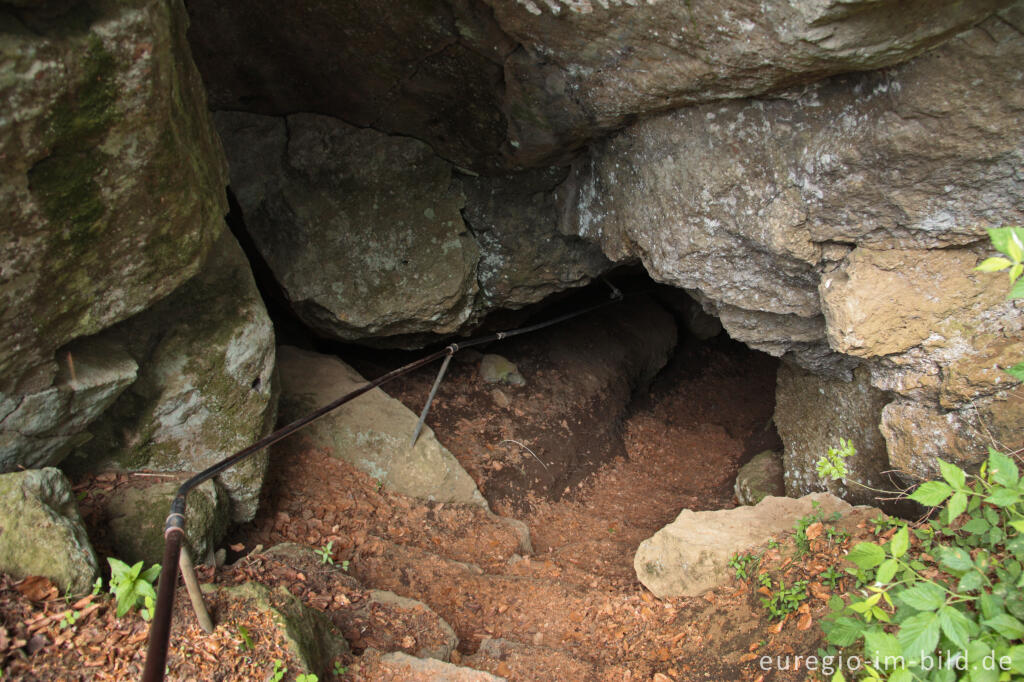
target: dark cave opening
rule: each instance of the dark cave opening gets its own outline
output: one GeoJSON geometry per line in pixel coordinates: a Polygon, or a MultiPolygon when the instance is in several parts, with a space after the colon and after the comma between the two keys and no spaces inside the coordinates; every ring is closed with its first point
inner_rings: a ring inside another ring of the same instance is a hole
{"type": "MultiPolygon", "coordinates": [[[[732,340],[714,318],[683,290],[654,282],[639,264],[619,267],[586,286],[558,293],[522,309],[493,311],[465,335],[420,339],[422,347],[411,350],[342,342],[322,337],[305,325],[290,308],[286,296],[246,232],[239,205],[229,191],[231,228],[249,257],[279,342],[339,358],[371,380],[449,343],[540,323],[612,300],[614,292],[622,292],[622,300],[556,326],[456,353],[431,407],[425,423],[461,463],[493,507],[518,516],[541,502],[582,495],[592,474],[612,463],[653,456],[651,467],[681,470],[673,478],[684,500],[670,507],[723,508],[735,505],[732,488],[737,468],[761,451],[783,449],[772,420],[777,359],[732,340]],[[494,354],[512,363],[523,384],[506,379],[491,382],[480,373],[483,361],[494,354]],[[707,472],[694,469],[694,461],[713,464],[707,472]]],[[[387,384],[383,390],[418,414],[423,408],[440,363],[435,363],[387,384]]]]}

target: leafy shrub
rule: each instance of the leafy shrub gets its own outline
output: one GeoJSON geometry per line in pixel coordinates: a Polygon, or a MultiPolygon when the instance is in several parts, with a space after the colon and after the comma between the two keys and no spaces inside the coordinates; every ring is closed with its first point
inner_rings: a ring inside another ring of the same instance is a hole
{"type": "Polygon", "coordinates": [[[118,618],[122,617],[137,605],[142,604],[141,615],[146,620],[151,620],[156,598],[156,594],[153,585],[159,575],[161,567],[158,563],[143,571],[142,560],[131,566],[115,558],[107,558],[111,571],[109,589],[116,599],[117,605],[116,614],[118,618]]]}
{"type": "Polygon", "coordinates": [[[988,460],[974,477],[955,465],[940,460],[942,480],[924,482],[910,497],[917,502],[942,509],[930,524],[933,534],[912,534],[905,524],[884,543],[861,542],[851,549],[848,557],[873,582],[847,605],[837,596],[832,601],[833,618],[822,624],[829,642],[840,647],[862,646],[867,662],[865,679],[905,682],[910,680],[992,682],[1019,678],[1024,672],[1024,492],[1017,464],[1009,457],[990,448],[988,460]]]}

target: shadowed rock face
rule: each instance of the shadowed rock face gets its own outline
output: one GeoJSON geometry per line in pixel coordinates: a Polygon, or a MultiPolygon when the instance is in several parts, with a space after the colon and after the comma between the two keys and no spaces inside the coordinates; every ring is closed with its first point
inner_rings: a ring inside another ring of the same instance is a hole
{"type": "MultiPolygon", "coordinates": [[[[852,368],[863,364],[875,389],[891,392],[888,406],[874,405],[865,423],[881,426],[891,465],[916,477],[934,475],[936,456],[968,461],[985,453],[986,443],[1011,450],[1019,447],[1022,401],[1013,393],[1018,383],[999,370],[1023,358],[1021,303],[1005,301],[1006,279],[971,271],[990,249],[984,227],[1024,221],[1024,178],[1021,173],[1024,90],[1016,86],[1024,77],[1024,35],[1019,30],[1024,11],[1018,6],[906,64],[885,71],[837,78],[774,98],[701,105],[644,121],[593,146],[562,187],[564,229],[597,240],[613,261],[639,257],[655,280],[700,291],[705,308],[718,314],[727,331],[740,340],[818,373],[823,391],[835,378],[849,380],[852,368]]],[[[787,438],[787,449],[820,453],[824,430],[810,440],[787,438]]],[[[815,477],[805,467],[793,475],[815,477]]]]}
{"type": "Polygon", "coordinates": [[[834,0],[633,3],[580,0],[425,0],[397,5],[366,0],[349,2],[189,0],[192,42],[198,64],[210,88],[212,108],[278,115],[315,111],[353,124],[418,137],[455,164],[486,170],[543,165],[566,158],[590,138],[623,126],[637,116],[697,103],[756,95],[844,72],[874,69],[904,61],[1010,4],[1005,0],[948,1],[896,0],[845,2],[834,0]]]}

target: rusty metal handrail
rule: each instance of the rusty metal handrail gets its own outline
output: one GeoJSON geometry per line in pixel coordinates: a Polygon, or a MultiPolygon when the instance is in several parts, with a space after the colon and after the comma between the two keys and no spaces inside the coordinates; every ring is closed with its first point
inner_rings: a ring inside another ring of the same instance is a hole
{"type": "MultiPolygon", "coordinates": [[[[300,430],[344,404],[385,383],[445,357],[444,368],[452,356],[461,349],[493,342],[532,332],[561,323],[615,303],[623,299],[622,292],[606,281],[612,292],[610,299],[540,323],[508,331],[499,332],[453,344],[385,374],[273,432],[265,437],[186,480],[178,489],[165,524],[165,548],[153,619],[150,628],[146,657],[142,678],[142,682],[161,682],[164,677],[168,649],[174,598],[185,530],[186,496],[192,489],[252,455],[300,430]]],[[[438,377],[422,414],[423,420],[442,377],[443,371],[438,377]]]]}

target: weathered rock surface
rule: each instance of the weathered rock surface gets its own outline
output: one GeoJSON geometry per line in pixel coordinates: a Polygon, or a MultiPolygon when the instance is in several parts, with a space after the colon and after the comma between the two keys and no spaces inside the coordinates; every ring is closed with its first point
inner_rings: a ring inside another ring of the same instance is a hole
{"type": "Polygon", "coordinates": [[[33,468],[57,465],[76,447],[90,438],[86,428],[112,404],[122,391],[136,380],[138,366],[135,360],[117,344],[91,337],[74,341],[59,352],[62,362],[52,385],[38,392],[8,397],[0,393],[0,472],[14,471],[22,467],[33,468]]]}
{"type": "Polygon", "coordinates": [[[782,454],[768,450],[756,455],[739,469],[734,487],[735,494],[740,504],[745,505],[756,505],[766,497],[782,497],[786,495],[783,460],[782,454]]]}
{"type": "MultiPolygon", "coordinates": [[[[343,405],[306,428],[303,433],[315,447],[321,447],[381,481],[383,485],[407,495],[436,501],[478,505],[486,509],[488,505],[473,481],[450,452],[439,443],[429,427],[424,427],[413,448],[410,439],[418,417],[403,405],[377,388],[343,405]]],[[[291,421],[342,396],[366,383],[353,369],[334,357],[310,352],[282,345],[278,350],[278,363],[282,385],[281,414],[282,421],[291,421]]]]}
{"type": "Polygon", "coordinates": [[[829,493],[816,493],[797,499],[782,497],[767,497],[755,506],[743,506],[728,510],[696,512],[684,509],[674,521],[640,544],[635,555],[634,564],[638,580],[657,597],[696,596],[728,580],[731,575],[728,562],[733,555],[744,552],[792,529],[798,519],[814,511],[813,502],[818,502],[822,513],[849,512],[853,507],[829,493]]]}
{"type": "Polygon", "coordinates": [[[368,651],[360,659],[357,672],[367,679],[398,682],[503,682],[506,678],[493,675],[487,672],[445,662],[432,658],[418,658],[402,652],[393,652],[384,654],[374,651],[368,651]]]}
{"type": "Polygon", "coordinates": [[[76,338],[91,335],[146,308],[196,273],[204,256],[223,228],[227,175],[221,147],[209,119],[204,90],[185,39],[186,14],[179,0],[133,0],[93,3],[85,10],[51,16],[37,3],[4,11],[4,28],[0,36],[0,52],[4,66],[0,84],[4,113],[0,118],[0,219],[4,236],[0,243],[0,390],[13,400],[48,390],[57,373],[54,351],[76,338]]]}
{"type": "Polygon", "coordinates": [[[237,113],[219,113],[216,118],[231,164],[231,179],[250,233],[293,309],[306,324],[326,335],[344,339],[454,331],[469,317],[477,290],[476,269],[479,251],[459,212],[465,202],[461,194],[451,190],[452,168],[420,141],[354,127],[329,117],[302,114],[277,119],[237,113]]]}
{"type": "Polygon", "coordinates": [[[418,346],[424,335],[450,334],[478,322],[487,312],[499,307],[520,308],[556,292],[585,284],[611,266],[598,247],[575,236],[558,233],[558,208],[550,191],[565,175],[565,169],[548,169],[510,177],[485,178],[460,175],[422,142],[350,126],[334,118],[302,114],[282,118],[223,111],[215,116],[230,160],[232,183],[249,232],[291,307],[304,322],[321,333],[344,341],[404,337],[391,343],[418,346]]]}
{"type": "Polygon", "coordinates": [[[427,141],[442,155],[459,164],[483,169],[535,164],[570,151],[601,132],[623,126],[634,116],[712,100],[756,95],[842,72],[880,68],[905,60],[1009,4],[1007,0],[979,0],[972,2],[802,0],[798,2],[653,3],[559,0],[513,2],[440,0],[395,9],[365,0],[343,5],[313,5],[295,13],[267,0],[242,3],[193,0],[188,4],[194,20],[190,35],[215,108],[270,114],[312,111],[427,141]]]}
{"type": "Polygon", "coordinates": [[[0,475],[0,570],[17,578],[38,575],[48,577],[62,590],[77,595],[89,592],[99,571],[96,557],[88,538],[71,487],[63,473],[53,467],[0,475]]]}
{"type": "Polygon", "coordinates": [[[552,190],[565,179],[568,169],[555,167],[496,177],[460,177],[460,184],[466,199],[463,215],[479,246],[480,252],[477,274],[482,300],[476,304],[477,311],[484,312],[497,307],[517,309],[565,289],[585,285],[612,266],[598,246],[577,236],[560,232],[558,207],[552,190]]]}
{"type": "MultiPolygon", "coordinates": [[[[1020,174],[1020,134],[1024,119],[1024,90],[1005,86],[1024,78],[1024,34],[1013,28],[1024,19],[1024,7],[1019,5],[900,67],[874,73],[838,77],[775,98],[702,105],[646,120],[595,146],[561,188],[567,229],[598,241],[612,260],[640,259],[656,280],[693,290],[735,338],[823,375],[847,380],[858,363],[867,366],[873,387],[899,395],[882,418],[890,462],[915,476],[931,475],[937,454],[959,459],[982,453],[979,423],[1019,424],[1020,409],[1004,392],[1016,383],[997,370],[1022,356],[1020,304],[1002,301],[1006,288],[970,270],[988,250],[984,227],[1024,220],[1024,179],[1020,174]],[[915,427],[911,411],[927,420],[929,427],[915,427]],[[984,415],[972,418],[971,398],[984,415]]],[[[1020,441],[1008,430],[995,437],[1012,445],[1020,441]]]]}
{"type": "MultiPolygon", "coordinates": [[[[114,555],[130,565],[143,560],[147,565],[161,562],[165,543],[164,534],[166,518],[181,481],[168,481],[146,486],[120,488],[105,501],[104,510],[114,555]]],[[[195,564],[206,562],[226,532],[230,515],[228,499],[224,491],[213,481],[207,481],[191,491],[186,499],[186,539],[191,558],[195,564]]]]}
{"type": "MultiPolygon", "coordinates": [[[[124,345],[141,366],[138,379],[90,429],[94,437],[69,464],[77,469],[117,468],[199,472],[268,434],[276,419],[276,396],[274,331],[252,277],[247,260],[231,234],[224,229],[200,274],[150,309],[102,334],[104,339],[124,345]]],[[[267,461],[265,454],[258,454],[217,477],[231,499],[231,518],[238,523],[254,517],[267,461]]]]}
{"type": "Polygon", "coordinates": [[[508,385],[521,386],[525,385],[526,380],[519,372],[516,365],[503,356],[491,353],[483,355],[480,361],[479,370],[480,378],[486,383],[503,383],[508,385]]]}
{"type": "Polygon", "coordinates": [[[426,614],[434,620],[436,628],[443,632],[444,640],[440,642],[417,642],[421,645],[416,651],[415,655],[420,658],[428,658],[443,661],[449,661],[452,653],[458,647],[458,638],[452,627],[442,618],[435,613],[429,606],[418,600],[400,596],[387,590],[372,590],[365,606],[366,611],[371,611],[375,608],[393,612],[410,611],[421,615],[426,614]]]}
{"type": "Polygon", "coordinates": [[[259,583],[249,582],[237,586],[216,588],[203,585],[204,589],[219,589],[231,599],[244,601],[248,608],[257,609],[268,614],[279,629],[288,646],[299,661],[303,670],[295,671],[315,674],[321,679],[328,679],[333,672],[334,662],[347,653],[349,648],[346,640],[323,613],[305,604],[283,587],[273,590],[259,583]]]}
{"type": "Polygon", "coordinates": [[[876,493],[863,486],[881,490],[896,490],[896,484],[880,472],[890,470],[886,441],[879,429],[883,409],[893,396],[872,386],[867,368],[856,369],[852,382],[823,377],[783,363],[779,369],[777,381],[775,425],[784,443],[785,493],[794,498],[815,491],[826,490],[851,502],[877,505],[876,493]],[[856,449],[856,454],[844,460],[849,474],[841,481],[821,481],[816,470],[816,462],[832,447],[839,448],[841,438],[850,439],[856,449]]]}

